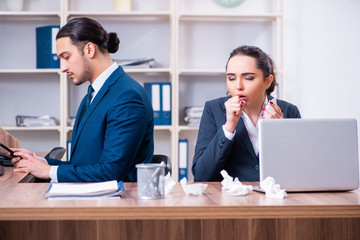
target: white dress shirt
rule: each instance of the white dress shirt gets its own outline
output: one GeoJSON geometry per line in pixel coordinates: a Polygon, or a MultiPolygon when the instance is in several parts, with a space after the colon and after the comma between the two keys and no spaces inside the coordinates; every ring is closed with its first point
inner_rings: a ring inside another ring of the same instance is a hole
{"type": "MultiPolygon", "coordinates": [[[[243,120],[245,127],[246,128],[251,142],[255,153],[257,156],[259,152],[258,127],[258,124],[254,125],[251,120],[248,116],[244,111],[242,111],[242,115],[241,117],[243,120]]],[[[232,133],[228,132],[223,125],[222,127],[224,132],[225,137],[229,139],[230,140],[232,140],[235,135],[236,131],[236,130],[232,133]]],[[[267,95],[263,104],[262,109],[265,108],[269,105],[267,95]]],[[[263,110],[261,110],[258,120],[263,119],[262,114],[264,113],[263,110]]],[[[272,101],[273,101],[276,99],[274,98],[272,101]]]]}

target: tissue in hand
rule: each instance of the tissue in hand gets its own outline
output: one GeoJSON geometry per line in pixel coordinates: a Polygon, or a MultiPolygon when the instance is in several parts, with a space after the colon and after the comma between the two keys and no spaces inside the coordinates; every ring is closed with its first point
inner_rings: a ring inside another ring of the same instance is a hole
{"type": "Polygon", "coordinates": [[[267,109],[271,109],[275,111],[271,104],[270,105],[270,101],[276,104],[277,100],[276,102],[276,98],[272,98],[274,99],[268,101],[265,108],[267,109]]]}
{"type": "Polygon", "coordinates": [[[221,183],[222,185],[222,190],[227,192],[231,194],[231,195],[238,196],[246,195],[251,192],[252,192],[252,186],[242,184],[237,177],[233,180],[233,178],[224,170],[223,170],[220,172],[224,179],[221,183]]]}
{"type": "Polygon", "coordinates": [[[287,194],[285,190],[280,188],[280,185],[275,183],[275,179],[274,178],[269,176],[264,180],[260,182],[260,186],[265,192],[266,198],[283,198],[287,196],[287,194]]]}

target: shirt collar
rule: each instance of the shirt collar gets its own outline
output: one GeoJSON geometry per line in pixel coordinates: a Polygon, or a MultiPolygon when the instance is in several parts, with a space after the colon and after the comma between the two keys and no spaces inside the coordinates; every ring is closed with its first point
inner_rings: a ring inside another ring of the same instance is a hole
{"type": "MultiPolygon", "coordinates": [[[[262,109],[266,108],[267,105],[269,100],[268,99],[267,95],[265,95],[265,99],[262,106],[262,109]]],[[[242,111],[242,118],[245,118],[246,115],[247,120],[251,122],[252,123],[250,119],[245,112],[246,111],[242,111]]],[[[262,115],[263,111],[261,110],[260,112],[259,119],[263,119],[262,115]]]]}
{"type": "Polygon", "coordinates": [[[113,64],[102,73],[98,76],[92,84],[93,90],[94,88],[94,92],[92,98],[93,99],[94,99],[97,93],[98,93],[105,82],[110,76],[118,67],[117,63],[114,62],[113,64]]]}
{"type": "MultiPolygon", "coordinates": [[[[255,153],[257,156],[259,152],[259,142],[258,129],[258,125],[257,123],[255,127],[254,125],[248,116],[245,112],[246,111],[242,111],[242,117],[244,124],[245,127],[247,131],[255,153]]],[[[266,95],[265,98],[264,102],[262,106],[262,109],[265,108],[268,102],[268,98],[266,95]]],[[[258,120],[263,119],[262,115],[263,113],[263,109],[262,111],[261,109],[260,114],[258,120]]]]}

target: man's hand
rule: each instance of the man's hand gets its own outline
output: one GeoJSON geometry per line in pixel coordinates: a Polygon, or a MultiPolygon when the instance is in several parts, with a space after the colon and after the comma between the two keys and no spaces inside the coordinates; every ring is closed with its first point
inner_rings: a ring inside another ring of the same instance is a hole
{"type": "Polygon", "coordinates": [[[25,173],[30,173],[36,177],[43,179],[50,179],[49,175],[50,169],[51,166],[45,161],[34,153],[24,149],[13,148],[14,153],[15,157],[12,160],[13,163],[15,167],[13,171],[16,172],[20,173],[27,172],[25,173]]]}

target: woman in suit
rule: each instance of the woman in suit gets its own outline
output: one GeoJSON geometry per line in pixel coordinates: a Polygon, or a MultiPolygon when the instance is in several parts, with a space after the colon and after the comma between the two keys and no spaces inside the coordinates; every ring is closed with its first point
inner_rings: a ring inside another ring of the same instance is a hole
{"type": "Polygon", "coordinates": [[[232,51],[226,65],[227,87],[229,96],[219,98],[206,102],[199,129],[192,169],[195,181],[222,181],[220,171],[224,169],[233,177],[238,177],[240,181],[259,181],[258,136],[258,131],[257,124],[259,119],[294,118],[300,118],[300,112],[296,106],[285,101],[277,100],[270,95],[274,90],[276,83],[273,60],[259,48],[252,46],[242,46],[232,51]]]}

